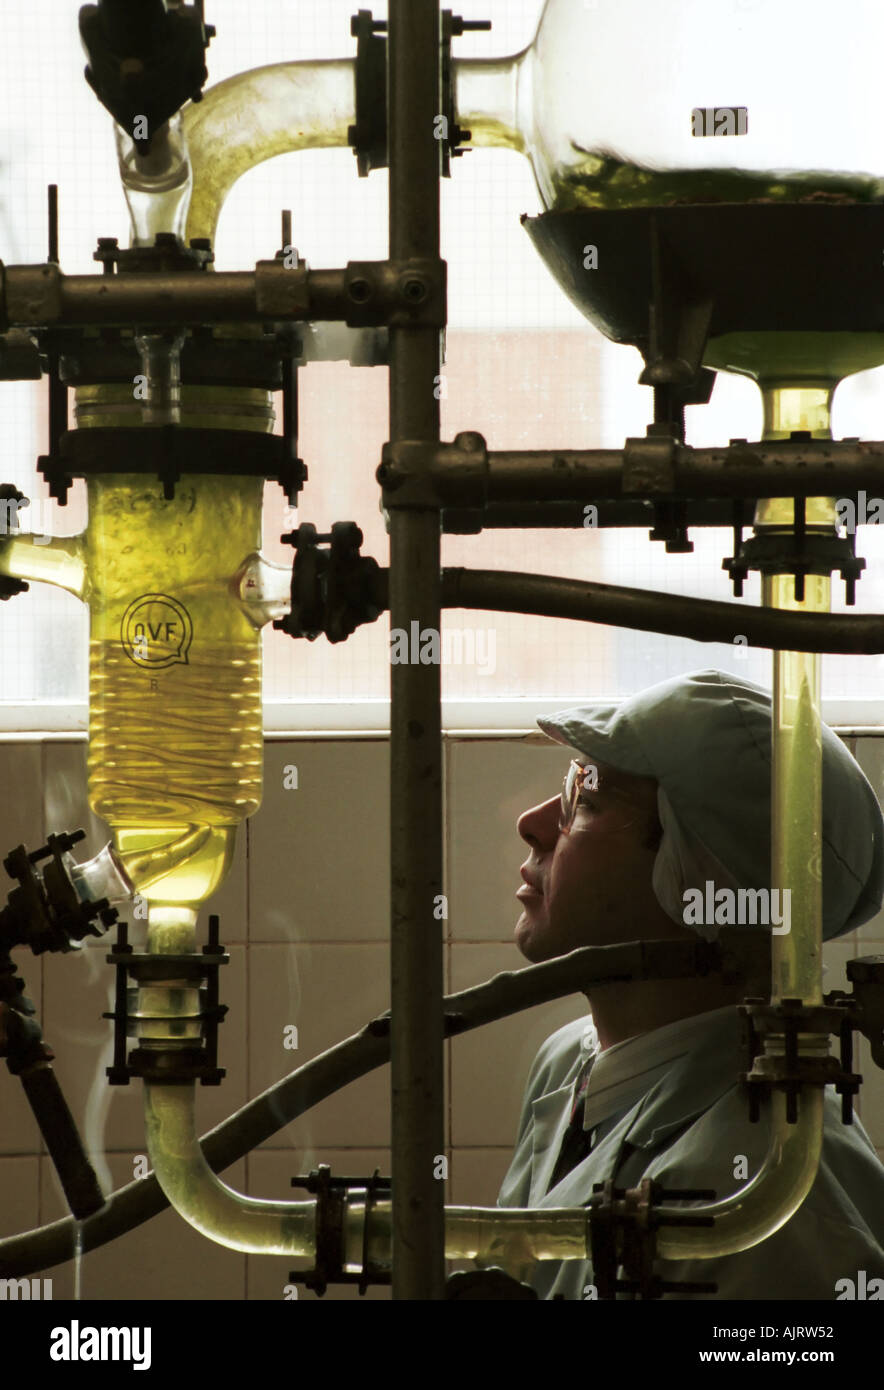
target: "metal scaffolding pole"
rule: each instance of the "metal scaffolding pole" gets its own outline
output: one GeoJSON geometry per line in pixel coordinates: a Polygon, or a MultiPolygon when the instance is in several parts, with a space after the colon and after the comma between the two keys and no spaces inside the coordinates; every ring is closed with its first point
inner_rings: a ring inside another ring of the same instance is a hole
{"type": "MultiPolygon", "coordinates": [[[[442,765],[440,665],[391,664],[391,1060],[393,1220],[393,1298],[427,1300],[444,1298],[445,1183],[435,1176],[444,1149],[443,954],[444,920],[438,910],[442,886],[442,765]]],[[[393,260],[439,258],[440,145],[433,124],[439,112],[439,0],[389,0],[389,169],[390,255],[393,260]]],[[[425,503],[399,510],[390,519],[390,629],[439,631],[441,618],[440,510],[425,503]]],[[[440,337],[438,327],[406,327],[390,329],[390,441],[440,441],[440,422],[437,381],[440,370],[440,337]]]]}

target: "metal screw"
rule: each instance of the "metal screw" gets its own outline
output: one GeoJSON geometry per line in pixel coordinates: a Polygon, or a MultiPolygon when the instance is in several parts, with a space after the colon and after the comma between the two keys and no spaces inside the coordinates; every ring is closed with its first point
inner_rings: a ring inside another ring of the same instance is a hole
{"type": "Polygon", "coordinates": [[[348,293],[350,298],[356,302],[363,303],[369,299],[372,292],[372,288],[370,282],[363,278],[358,278],[351,281],[348,287],[348,293]]]}

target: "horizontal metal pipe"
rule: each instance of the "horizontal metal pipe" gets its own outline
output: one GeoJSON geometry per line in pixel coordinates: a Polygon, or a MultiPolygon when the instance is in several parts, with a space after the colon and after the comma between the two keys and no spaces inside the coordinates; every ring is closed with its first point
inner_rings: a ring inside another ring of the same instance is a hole
{"type": "Polygon", "coordinates": [[[386,446],[377,477],[383,488],[385,509],[434,503],[447,508],[550,501],[561,504],[600,500],[648,498],[658,502],[698,499],[751,499],[799,495],[843,497],[874,486],[884,493],[884,441],[781,440],[751,443],[738,439],[723,447],[695,448],[666,439],[627,439],[624,449],[509,451],[487,451],[481,435],[468,433],[434,447],[411,440],[386,446]]]}
{"type": "Polygon", "coordinates": [[[130,324],[148,320],[158,323],[179,322],[244,321],[255,317],[255,276],[253,272],[183,273],[177,274],[136,274],[95,276],[85,275],[62,276],[60,282],[61,322],[68,324],[130,324]]]}
{"type": "MultiPolygon", "coordinates": [[[[729,643],[741,635],[749,647],[845,654],[872,654],[884,652],[884,615],[807,614],[606,585],[594,582],[517,572],[455,568],[442,569],[443,607],[526,613],[664,633],[700,641],[729,643]]],[[[380,585],[375,593],[382,598],[380,585]]]]}
{"type": "MultiPolygon", "coordinates": [[[[65,275],[54,266],[0,266],[0,320],[3,326],[172,324],[276,321],[342,321],[359,314],[355,301],[346,293],[347,271],[340,269],[286,271],[270,262],[266,270],[227,272],[137,272],[108,275],[65,275]]],[[[371,288],[376,313],[392,293],[380,273],[371,288]]]]}
{"type": "MultiPolygon", "coordinates": [[[[884,442],[812,441],[733,442],[729,447],[704,448],[676,445],[673,452],[672,492],[660,491],[660,497],[744,497],[789,496],[797,494],[841,497],[845,491],[871,487],[884,488],[884,442]]],[[[488,453],[485,501],[506,502],[551,499],[562,501],[658,494],[628,481],[624,466],[626,450],[592,450],[588,451],[509,451],[488,453]]],[[[471,479],[463,474],[454,474],[449,485],[444,467],[438,468],[438,475],[446,504],[468,504],[477,495],[471,479]]]]}

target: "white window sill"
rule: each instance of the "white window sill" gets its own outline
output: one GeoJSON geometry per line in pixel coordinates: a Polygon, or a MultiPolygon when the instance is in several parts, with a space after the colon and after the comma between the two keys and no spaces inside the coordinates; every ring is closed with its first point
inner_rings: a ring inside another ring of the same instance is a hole
{"type": "MultiPolygon", "coordinates": [[[[267,702],[264,706],[264,729],[270,739],[286,734],[322,733],[387,734],[390,728],[390,702],[382,698],[356,701],[267,702]]],[[[448,733],[473,733],[481,735],[517,735],[532,732],[542,737],[536,728],[535,719],[581,703],[578,697],[524,698],[443,701],[443,729],[448,733]]],[[[60,701],[23,704],[0,702],[0,737],[6,739],[37,737],[86,738],[88,730],[88,706],[81,702],[60,701]]],[[[845,735],[884,735],[884,700],[843,698],[823,701],[823,720],[845,735]]]]}

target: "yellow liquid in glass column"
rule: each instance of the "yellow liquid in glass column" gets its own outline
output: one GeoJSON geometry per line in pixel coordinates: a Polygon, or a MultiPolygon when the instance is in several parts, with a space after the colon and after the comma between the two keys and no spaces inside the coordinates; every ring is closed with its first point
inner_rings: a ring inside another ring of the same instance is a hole
{"type": "Polygon", "coordinates": [[[231,864],[237,826],[260,805],[263,754],[260,633],[243,613],[231,583],[243,559],[259,549],[262,482],[244,478],[186,477],[176,487],[176,499],[167,502],[156,479],[119,475],[90,482],[88,544],[91,617],[89,791],[91,808],[109,824],[136,888],[150,903],[197,906],[216,890],[231,864]]]}

